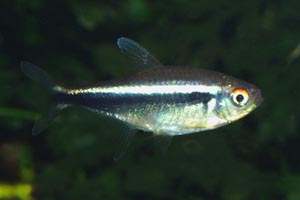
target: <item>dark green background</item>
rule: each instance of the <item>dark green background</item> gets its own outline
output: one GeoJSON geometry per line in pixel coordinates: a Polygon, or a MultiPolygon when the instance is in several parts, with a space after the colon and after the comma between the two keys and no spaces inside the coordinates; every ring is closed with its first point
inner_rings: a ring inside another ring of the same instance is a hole
{"type": "Polygon", "coordinates": [[[102,199],[163,199],[206,200],[213,199],[236,200],[265,199],[280,200],[300,200],[300,166],[299,99],[300,57],[288,62],[288,56],[300,41],[300,0],[247,0],[243,1],[181,0],[152,1],[140,0],[115,1],[45,0],[1,0],[0,8],[0,183],[32,183],[34,187],[33,195],[36,199],[51,200],[83,199],[87,200],[102,199]],[[27,60],[43,68],[58,81],[71,86],[82,86],[104,80],[126,77],[136,72],[136,67],[132,66],[116,47],[116,39],[122,36],[129,37],[137,41],[149,50],[165,64],[186,65],[214,70],[229,74],[256,85],[262,90],[264,102],[256,111],[239,121],[218,129],[197,134],[175,137],[165,157],[161,155],[152,143],[149,134],[139,132],[127,153],[120,161],[114,163],[113,158],[123,127],[118,122],[98,116],[94,113],[75,107],[64,110],[43,135],[31,136],[32,123],[50,106],[50,93],[40,85],[30,80],[21,73],[19,66],[20,61],[27,60]]]}

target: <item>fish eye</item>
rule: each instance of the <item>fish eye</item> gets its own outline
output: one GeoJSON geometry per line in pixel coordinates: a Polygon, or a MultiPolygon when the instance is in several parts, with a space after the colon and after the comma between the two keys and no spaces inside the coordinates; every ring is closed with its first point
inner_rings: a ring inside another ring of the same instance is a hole
{"type": "Polygon", "coordinates": [[[233,91],[231,95],[231,97],[234,103],[239,106],[243,106],[244,105],[248,102],[249,98],[249,94],[247,90],[240,88],[238,88],[234,90],[233,91]]]}

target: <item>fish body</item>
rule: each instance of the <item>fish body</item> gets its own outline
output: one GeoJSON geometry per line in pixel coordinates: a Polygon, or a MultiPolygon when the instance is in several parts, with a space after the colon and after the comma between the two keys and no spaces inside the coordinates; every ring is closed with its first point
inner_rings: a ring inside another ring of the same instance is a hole
{"type": "Polygon", "coordinates": [[[254,98],[253,101],[259,101],[259,92],[255,86],[237,80],[232,77],[216,72],[201,69],[185,68],[171,66],[162,68],[154,68],[140,73],[125,80],[108,82],[100,86],[96,87],[73,89],[61,89],[61,92],[56,93],[56,98],[61,105],[80,105],[101,114],[109,116],[121,120],[134,127],[141,130],[153,132],[157,134],[178,135],[198,132],[215,128],[227,124],[240,118],[247,114],[258,105],[254,104],[246,109],[237,108],[232,101],[231,93],[234,88],[247,88],[254,98]]]}
{"type": "Polygon", "coordinates": [[[47,123],[51,121],[58,113],[61,109],[71,105],[78,105],[101,114],[123,121],[131,127],[145,131],[149,131],[159,135],[168,135],[172,136],[199,132],[216,128],[228,124],[241,118],[248,114],[261,104],[262,100],[261,94],[259,89],[253,85],[240,80],[228,75],[213,71],[203,69],[173,66],[164,66],[145,49],[135,42],[126,38],[119,38],[118,45],[122,51],[134,60],[143,65],[149,68],[130,77],[122,80],[116,80],[104,82],[96,86],[81,88],[66,88],[61,86],[54,81],[43,71],[37,67],[27,62],[23,62],[21,66],[24,73],[33,79],[43,82],[50,87],[53,91],[55,103],[54,110],[51,114],[38,122],[32,132],[39,133],[44,129],[47,123]]]}

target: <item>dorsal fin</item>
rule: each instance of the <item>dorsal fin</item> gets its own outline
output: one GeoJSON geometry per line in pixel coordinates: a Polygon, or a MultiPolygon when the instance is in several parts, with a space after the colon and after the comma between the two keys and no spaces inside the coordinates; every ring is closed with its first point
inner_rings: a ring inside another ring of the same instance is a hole
{"type": "Polygon", "coordinates": [[[161,67],[163,66],[152,54],[136,42],[128,38],[122,37],[117,40],[117,44],[121,51],[121,52],[125,54],[135,63],[146,68],[161,67]]]}

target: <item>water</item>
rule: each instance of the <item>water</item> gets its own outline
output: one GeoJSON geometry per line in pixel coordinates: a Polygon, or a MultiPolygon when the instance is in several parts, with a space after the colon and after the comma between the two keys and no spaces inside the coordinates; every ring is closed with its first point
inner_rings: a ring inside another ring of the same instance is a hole
{"type": "Polygon", "coordinates": [[[236,3],[204,1],[187,2],[183,1],[165,1],[153,3],[145,0],[133,0],[125,2],[105,1],[84,2],[70,1],[63,2],[58,0],[47,2],[37,0],[28,2],[16,1],[1,1],[0,6],[0,193],[0,198],[13,199],[17,197],[24,199],[31,197],[38,199],[226,199],[299,199],[300,167],[299,153],[300,149],[299,122],[299,70],[300,58],[296,58],[290,63],[288,57],[300,42],[298,24],[300,3],[294,2],[285,3],[264,1],[245,1],[236,3]],[[68,85],[82,86],[99,81],[126,77],[139,70],[121,55],[116,45],[116,39],[122,36],[133,38],[149,50],[164,64],[186,65],[214,70],[229,74],[256,85],[261,89],[265,101],[258,109],[245,118],[225,127],[207,132],[174,138],[166,155],[162,155],[155,147],[148,133],[139,132],[125,155],[117,163],[113,159],[123,127],[114,121],[79,108],[66,109],[50,126],[44,134],[32,137],[31,130],[33,122],[50,105],[49,92],[25,77],[20,70],[19,63],[23,60],[27,60],[40,66],[58,80],[68,85]],[[23,188],[22,192],[17,192],[17,186],[23,188]]]}

